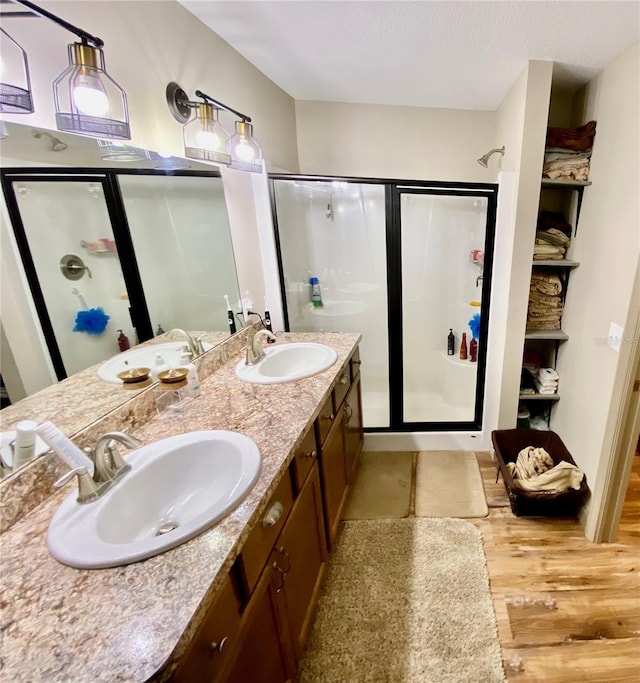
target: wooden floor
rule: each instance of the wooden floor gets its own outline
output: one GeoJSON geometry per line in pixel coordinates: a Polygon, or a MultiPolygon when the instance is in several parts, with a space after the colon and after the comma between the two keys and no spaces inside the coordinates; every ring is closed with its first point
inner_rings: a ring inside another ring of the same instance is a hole
{"type": "Polygon", "coordinates": [[[616,543],[595,545],[586,540],[577,520],[518,518],[511,513],[503,484],[495,482],[495,468],[488,454],[478,454],[490,511],[488,518],[472,520],[482,533],[508,683],[587,683],[640,683],[640,458],[636,456],[616,543]]]}

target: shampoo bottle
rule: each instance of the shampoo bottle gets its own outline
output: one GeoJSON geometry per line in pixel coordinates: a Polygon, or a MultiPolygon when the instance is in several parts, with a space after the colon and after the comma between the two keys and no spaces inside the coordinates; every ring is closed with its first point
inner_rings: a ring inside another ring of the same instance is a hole
{"type": "Polygon", "coordinates": [[[467,348],[466,333],[462,333],[462,338],[459,355],[460,359],[466,360],[467,358],[467,348]]]}
{"type": "Polygon", "coordinates": [[[476,339],[472,338],[469,345],[469,358],[470,362],[477,362],[477,354],[478,344],[476,339]]]}
{"type": "Polygon", "coordinates": [[[455,337],[452,328],[450,328],[449,333],[447,337],[447,355],[453,356],[455,352],[455,337]]]}
{"type": "Polygon", "coordinates": [[[119,333],[120,333],[117,339],[120,351],[127,351],[130,347],[130,343],[128,338],[120,328],[119,333]]]}
{"type": "Polygon", "coordinates": [[[322,307],[323,305],[319,280],[317,277],[310,277],[309,281],[311,288],[311,301],[314,307],[322,307]]]}
{"type": "Polygon", "coordinates": [[[199,378],[196,366],[190,361],[190,352],[184,352],[180,354],[180,368],[186,368],[188,371],[187,378],[187,392],[189,396],[194,397],[198,395],[200,391],[200,387],[199,378]]]}

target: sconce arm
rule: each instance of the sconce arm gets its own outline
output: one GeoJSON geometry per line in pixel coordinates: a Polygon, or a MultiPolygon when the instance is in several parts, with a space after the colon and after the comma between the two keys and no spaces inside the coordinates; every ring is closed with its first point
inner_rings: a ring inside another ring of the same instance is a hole
{"type": "Polygon", "coordinates": [[[27,0],[13,0],[15,3],[25,7],[35,14],[42,17],[50,20],[78,36],[82,40],[83,44],[91,43],[94,47],[99,49],[104,46],[104,42],[99,38],[90,34],[82,29],[75,26],[46,10],[41,8],[34,3],[27,0]]]}
{"type": "Polygon", "coordinates": [[[232,108],[211,97],[205,93],[199,90],[195,90],[195,95],[213,104],[217,107],[225,110],[229,112],[234,114],[242,119],[245,123],[251,123],[251,118],[232,108]]]}

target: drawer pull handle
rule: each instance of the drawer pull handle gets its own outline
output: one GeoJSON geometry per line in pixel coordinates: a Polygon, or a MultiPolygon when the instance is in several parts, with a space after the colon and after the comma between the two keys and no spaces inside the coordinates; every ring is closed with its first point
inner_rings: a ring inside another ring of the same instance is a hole
{"type": "Polygon", "coordinates": [[[349,383],[349,378],[347,374],[343,374],[340,379],[339,382],[339,383],[344,385],[349,383]]]}
{"type": "Polygon", "coordinates": [[[347,403],[345,405],[345,410],[348,422],[349,421],[350,421],[353,416],[353,410],[351,406],[347,403]]]}
{"type": "Polygon", "coordinates": [[[210,647],[211,651],[216,651],[220,653],[221,653],[224,647],[228,640],[228,637],[224,637],[220,642],[216,642],[216,641],[211,642],[210,647]]]}
{"type": "Polygon", "coordinates": [[[277,561],[274,561],[272,566],[275,571],[280,575],[280,583],[275,590],[276,593],[280,593],[284,587],[285,576],[285,572],[278,566],[277,561]]]}
{"type": "Polygon", "coordinates": [[[329,414],[331,415],[325,416],[321,416],[321,419],[328,421],[333,421],[335,417],[334,413],[329,414]]]}
{"type": "Polygon", "coordinates": [[[290,571],[292,563],[290,555],[287,552],[284,547],[280,547],[279,549],[278,547],[278,551],[286,560],[286,568],[280,570],[284,573],[282,574],[286,574],[290,571]]]}
{"type": "Polygon", "coordinates": [[[362,362],[361,360],[354,360],[351,362],[355,365],[356,365],[360,366],[362,362]]]}
{"type": "Polygon", "coordinates": [[[312,460],[316,458],[317,454],[316,450],[313,450],[305,454],[305,457],[312,460]]]}
{"type": "Polygon", "coordinates": [[[265,514],[263,518],[262,524],[263,528],[269,528],[275,526],[278,522],[283,514],[284,508],[283,504],[279,501],[275,501],[270,507],[265,514]]]}

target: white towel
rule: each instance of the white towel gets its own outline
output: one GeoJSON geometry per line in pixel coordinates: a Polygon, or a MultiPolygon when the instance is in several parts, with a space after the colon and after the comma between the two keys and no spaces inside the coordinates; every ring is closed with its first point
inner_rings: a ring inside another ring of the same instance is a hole
{"type": "Polygon", "coordinates": [[[538,376],[541,382],[545,383],[544,382],[548,380],[558,380],[559,376],[557,372],[554,368],[540,368],[538,371],[538,376]]]}
{"type": "Polygon", "coordinates": [[[536,388],[539,394],[546,395],[551,395],[557,393],[557,386],[547,386],[543,385],[539,382],[537,378],[535,380],[536,388]]]}
{"type": "Polygon", "coordinates": [[[561,462],[554,466],[554,461],[545,449],[531,446],[520,450],[515,463],[511,462],[506,463],[507,468],[517,486],[528,491],[537,491],[549,493],[559,493],[572,488],[578,491],[585,474],[575,466],[565,461],[561,462]]]}

